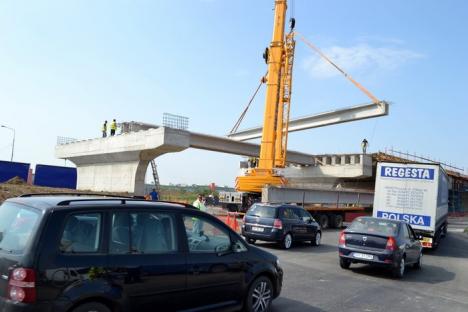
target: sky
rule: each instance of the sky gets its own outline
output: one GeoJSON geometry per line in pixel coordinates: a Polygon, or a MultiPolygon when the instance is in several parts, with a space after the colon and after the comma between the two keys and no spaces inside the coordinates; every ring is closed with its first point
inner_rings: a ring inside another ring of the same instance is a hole
{"type": "MultiPolygon", "coordinates": [[[[64,161],[55,158],[54,149],[58,136],[82,139],[99,137],[103,120],[134,121],[161,124],[164,112],[190,117],[189,130],[206,134],[223,135],[229,132],[267,69],[261,55],[271,39],[273,22],[273,0],[146,0],[46,0],[40,1],[2,0],[0,4],[0,123],[16,129],[15,161],[31,163],[65,165],[64,161]]],[[[467,121],[468,117],[468,43],[466,36],[468,25],[468,2],[463,0],[438,1],[434,0],[355,1],[341,0],[295,0],[288,13],[296,18],[296,29],[321,49],[341,67],[379,98],[391,102],[390,116],[292,133],[289,137],[289,149],[315,154],[359,152],[361,139],[368,138],[370,152],[393,148],[453,164],[468,169],[467,121]]],[[[370,102],[368,98],[300,41],[296,47],[291,114],[292,118],[370,102]]],[[[190,149],[180,153],[164,155],[156,159],[161,183],[233,185],[242,157],[238,156],[190,149]]],[[[240,128],[246,128],[262,124],[265,89],[261,89],[240,128]]],[[[0,127],[0,160],[10,160],[12,132],[0,127]]]]}

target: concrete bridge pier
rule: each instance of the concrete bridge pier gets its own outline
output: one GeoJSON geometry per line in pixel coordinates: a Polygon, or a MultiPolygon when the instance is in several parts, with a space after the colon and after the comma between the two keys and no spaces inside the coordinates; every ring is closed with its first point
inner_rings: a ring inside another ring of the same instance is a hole
{"type": "Polygon", "coordinates": [[[56,146],[56,157],[71,160],[77,167],[77,189],[94,191],[127,192],[136,195],[144,195],[145,178],[147,169],[150,161],[166,153],[179,152],[189,147],[189,132],[160,127],[144,131],[123,134],[112,137],[95,139],[56,146]]]}

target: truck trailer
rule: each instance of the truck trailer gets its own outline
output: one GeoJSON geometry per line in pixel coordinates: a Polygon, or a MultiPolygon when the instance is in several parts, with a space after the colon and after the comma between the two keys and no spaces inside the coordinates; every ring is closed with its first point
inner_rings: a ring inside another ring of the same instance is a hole
{"type": "Polygon", "coordinates": [[[347,213],[358,213],[365,214],[371,212],[373,201],[373,191],[364,190],[338,189],[328,187],[314,188],[301,188],[283,187],[267,186],[262,189],[261,195],[257,193],[237,192],[220,192],[220,203],[222,207],[230,211],[246,212],[251,205],[259,202],[273,204],[294,204],[300,206],[309,211],[322,228],[342,228],[347,213]]]}
{"type": "Polygon", "coordinates": [[[376,217],[397,220],[402,220],[411,225],[415,232],[422,242],[423,247],[428,248],[437,249],[441,239],[447,233],[448,203],[448,177],[444,169],[439,164],[381,162],[377,164],[373,216],[376,217]]]}

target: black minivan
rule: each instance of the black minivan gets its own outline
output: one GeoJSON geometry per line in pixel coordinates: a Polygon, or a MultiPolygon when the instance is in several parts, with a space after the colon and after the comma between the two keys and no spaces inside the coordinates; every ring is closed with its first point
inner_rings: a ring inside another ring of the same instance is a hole
{"type": "Polygon", "coordinates": [[[188,205],[163,202],[153,202],[124,198],[80,196],[47,196],[30,195],[7,200],[0,207],[0,311],[62,311],[85,312],[136,311],[218,311],[230,311],[242,309],[246,311],[269,311],[273,299],[280,295],[282,286],[283,272],[276,256],[248,244],[236,233],[219,220],[188,205]]]}
{"type": "Polygon", "coordinates": [[[261,204],[254,204],[247,212],[244,218],[244,222],[242,226],[242,235],[246,238],[249,243],[253,244],[257,240],[278,242],[282,248],[289,249],[292,245],[293,241],[309,241],[315,246],[320,245],[321,239],[321,230],[320,226],[306,210],[300,206],[281,204],[283,205],[261,204]]]}

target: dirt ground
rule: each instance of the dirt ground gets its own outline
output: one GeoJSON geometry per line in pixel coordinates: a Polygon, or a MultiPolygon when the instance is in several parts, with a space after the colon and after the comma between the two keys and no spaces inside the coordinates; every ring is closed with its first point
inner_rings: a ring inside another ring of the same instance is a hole
{"type": "Polygon", "coordinates": [[[0,183],[0,203],[9,198],[16,197],[24,194],[41,193],[70,193],[77,194],[90,193],[104,195],[114,195],[129,196],[129,193],[107,193],[103,192],[101,193],[97,192],[83,191],[79,191],[72,189],[58,188],[44,187],[26,184],[24,181],[18,178],[14,178],[4,183],[0,183]]]}

